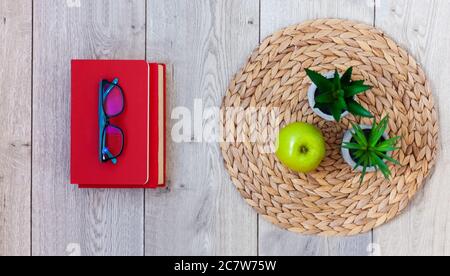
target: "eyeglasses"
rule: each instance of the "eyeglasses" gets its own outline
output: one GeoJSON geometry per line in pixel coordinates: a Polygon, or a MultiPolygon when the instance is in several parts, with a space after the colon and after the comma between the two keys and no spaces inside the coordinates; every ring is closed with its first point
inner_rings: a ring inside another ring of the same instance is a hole
{"type": "Polygon", "coordinates": [[[118,116],[123,113],[125,106],[125,100],[122,88],[118,85],[119,81],[116,77],[112,82],[105,80],[100,81],[99,94],[99,106],[98,110],[99,124],[99,158],[102,163],[105,163],[110,161],[114,164],[118,163],[118,157],[123,153],[124,145],[124,133],[122,129],[110,123],[110,119],[118,116]]]}

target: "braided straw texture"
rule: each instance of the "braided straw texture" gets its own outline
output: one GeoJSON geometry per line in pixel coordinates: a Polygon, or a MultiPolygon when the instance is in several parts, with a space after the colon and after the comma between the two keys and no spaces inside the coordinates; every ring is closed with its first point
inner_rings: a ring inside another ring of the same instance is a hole
{"type": "Polygon", "coordinates": [[[235,185],[247,203],[267,220],[290,231],[310,235],[335,236],[349,236],[367,232],[391,220],[402,212],[424,183],[435,163],[438,141],[438,119],[429,84],[424,72],[412,56],[382,32],[368,25],[337,19],[323,19],[303,23],[280,31],[267,38],[254,52],[245,66],[232,81],[223,102],[221,113],[222,140],[221,147],[226,167],[235,185]],[[308,68],[324,73],[338,69],[341,73],[350,66],[354,66],[354,80],[363,79],[375,88],[359,97],[358,101],[376,115],[377,120],[386,115],[390,115],[389,136],[403,136],[400,145],[401,149],[393,153],[393,157],[400,161],[401,166],[391,165],[392,177],[390,181],[384,179],[381,173],[372,173],[367,175],[364,182],[360,184],[360,173],[356,173],[342,160],[340,149],[344,132],[349,129],[351,122],[371,124],[371,120],[358,119],[351,115],[343,119],[341,123],[326,122],[314,114],[307,101],[307,91],[311,83],[303,69],[308,68]],[[302,121],[314,124],[323,132],[327,142],[327,156],[319,169],[308,175],[295,173],[284,167],[264,144],[269,139],[273,149],[273,134],[278,133],[279,128],[296,121],[302,121]],[[264,108],[277,112],[268,112],[269,116],[249,116],[249,110],[264,108]]]}

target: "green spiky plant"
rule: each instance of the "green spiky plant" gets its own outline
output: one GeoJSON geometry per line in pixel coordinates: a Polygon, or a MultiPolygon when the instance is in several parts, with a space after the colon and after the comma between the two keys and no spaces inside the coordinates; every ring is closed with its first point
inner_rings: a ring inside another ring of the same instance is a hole
{"type": "Polygon", "coordinates": [[[309,69],[306,69],[306,73],[311,80],[317,87],[317,91],[315,96],[316,106],[313,108],[317,108],[333,116],[336,121],[340,121],[343,113],[347,111],[354,115],[364,117],[373,118],[373,115],[361,105],[355,101],[355,96],[363,93],[372,88],[371,86],[365,85],[363,80],[356,81],[352,81],[353,67],[350,67],[341,78],[339,74],[337,70],[336,70],[333,78],[329,79],[318,73],[309,69]]]}
{"type": "Polygon", "coordinates": [[[385,140],[384,135],[387,129],[389,117],[385,117],[378,125],[374,119],[374,121],[371,130],[364,131],[359,125],[352,124],[353,129],[352,136],[353,138],[351,142],[343,144],[343,148],[349,149],[357,164],[354,169],[362,166],[363,170],[362,169],[361,183],[363,182],[367,172],[367,169],[371,167],[375,167],[377,171],[381,171],[387,180],[391,175],[391,171],[386,163],[388,161],[399,166],[399,162],[391,157],[389,153],[399,149],[397,146],[398,141],[402,138],[400,136],[385,140]]]}

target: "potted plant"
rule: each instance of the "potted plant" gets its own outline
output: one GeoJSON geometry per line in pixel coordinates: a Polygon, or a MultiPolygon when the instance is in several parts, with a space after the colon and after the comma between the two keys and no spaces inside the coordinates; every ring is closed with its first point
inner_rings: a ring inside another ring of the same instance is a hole
{"type": "Polygon", "coordinates": [[[388,125],[388,117],[385,117],[378,125],[374,119],[373,125],[369,126],[352,124],[353,129],[346,132],[343,140],[342,149],[342,154],[345,161],[356,170],[362,172],[361,183],[362,183],[365,177],[366,173],[378,171],[381,171],[386,178],[389,179],[391,175],[391,171],[386,163],[389,162],[399,165],[398,161],[392,158],[392,152],[399,149],[396,145],[401,137],[390,138],[386,132],[388,125]]]}
{"type": "Polygon", "coordinates": [[[337,71],[322,75],[316,72],[306,68],[306,72],[312,82],[312,84],[308,92],[309,104],[317,115],[328,121],[339,121],[350,113],[357,116],[372,118],[372,114],[358,103],[355,100],[356,96],[369,90],[373,87],[365,85],[363,80],[352,81],[353,67],[350,67],[341,78],[340,74],[337,71]]]}

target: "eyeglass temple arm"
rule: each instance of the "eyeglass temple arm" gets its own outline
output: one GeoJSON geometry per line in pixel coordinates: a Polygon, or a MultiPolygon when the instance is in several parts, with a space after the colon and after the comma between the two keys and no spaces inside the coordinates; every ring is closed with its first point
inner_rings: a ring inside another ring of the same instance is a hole
{"type": "MultiPolygon", "coordinates": [[[[103,98],[105,99],[113,89],[114,87],[115,86],[110,86],[105,92],[103,98]]],[[[115,78],[112,83],[114,85],[118,85],[119,81],[119,79],[117,78],[115,78]]]]}
{"type": "Polygon", "coordinates": [[[103,152],[105,154],[110,158],[112,158],[111,161],[113,164],[117,164],[117,159],[115,158],[113,158],[113,156],[106,147],[104,147],[103,152]]]}

